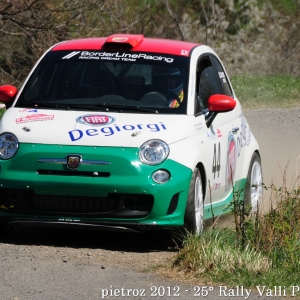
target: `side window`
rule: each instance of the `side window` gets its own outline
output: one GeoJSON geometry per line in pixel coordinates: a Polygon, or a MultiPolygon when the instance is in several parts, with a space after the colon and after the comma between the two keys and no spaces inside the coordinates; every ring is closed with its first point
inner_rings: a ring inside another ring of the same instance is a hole
{"type": "Polygon", "coordinates": [[[208,100],[211,95],[220,93],[219,83],[218,82],[219,80],[209,57],[203,57],[199,62],[197,68],[197,85],[196,108],[196,113],[197,113],[208,107],[208,100]]]}
{"type": "Polygon", "coordinates": [[[229,85],[228,80],[224,71],[219,61],[215,57],[211,57],[212,61],[216,68],[219,76],[223,91],[223,93],[229,96],[232,96],[232,92],[229,85]]]}

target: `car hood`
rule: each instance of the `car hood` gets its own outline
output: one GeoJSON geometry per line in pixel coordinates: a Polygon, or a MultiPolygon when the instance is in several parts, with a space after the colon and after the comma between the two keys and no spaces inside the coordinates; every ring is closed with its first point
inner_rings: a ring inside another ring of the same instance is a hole
{"type": "Polygon", "coordinates": [[[179,141],[188,137],[191,131],[191,126],[190,117],[185,115],[142,114],[140,113],[114,113],[51,110],[37,109],[25,109],[12,107],[6,111],[0,123],[0,133],[9,132],[14,134],[21,143],[50,144],[93,146],[139,147],[144,142],[151,139],[159,139],[164,141],[169,144],[179,141]]]}

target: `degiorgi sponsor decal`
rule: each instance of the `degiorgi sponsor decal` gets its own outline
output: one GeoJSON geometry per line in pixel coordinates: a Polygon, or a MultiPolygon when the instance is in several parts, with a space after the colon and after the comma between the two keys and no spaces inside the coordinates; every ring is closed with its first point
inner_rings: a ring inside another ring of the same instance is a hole
{"type": "Polygon", "coordinates": [[[44,121],[49,121],[54,119],[54,115],[40,114],[34,114],[32,115],[28,115],[24,117],[22,117],[16,118],[16,123],[19,124],[31,122],[44,121]]]}
{"type": "Polygon", "coordinates": [[[111,52],[107,52],[87,51],[74,51],[63,57],[61,58],[64,59],[69,59],[78,55],[79,55],[79,59],[105,60],[130,61],[143,60],[158,61],[162,61],[167,63],[171,63],[175,60],[173,58],[165,56],[148,54],[144,53],[131,53],[111,52]]]}
{"type": "Polygon", "coordinates": [[[95,126],[101,126],[101,128],[90,128],[85,130],[77,129],[72,130],[68,132],[71,142],[77,141],[85,137],[91,137],[101,135],[108,136],[112,136],[121,132],[132,131],[137,130],[142,132],[143,131],[157,132],[167,130],[166,126],[162,122],[150,124],[127,124],[125,125],[112,124],[115,120],[115,119],[109,116],[101,115],[84,115],[86,116],[81,116],[76,119],[79,123],[86,125],[95,126]],[[104,126],[111,123],[111,126],[104,126]]]}

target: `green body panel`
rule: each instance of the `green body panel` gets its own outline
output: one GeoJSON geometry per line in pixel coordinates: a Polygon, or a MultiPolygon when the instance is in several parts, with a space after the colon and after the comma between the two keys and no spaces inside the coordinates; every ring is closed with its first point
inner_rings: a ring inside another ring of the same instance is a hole
{"type": "MultiPolygon", "coordinates": [[[[154,199],[153,208],[149,215],[143,218],[109,218],[77,217],[41,215],[22,215],[11,212],[6,213],[4,209],[0,209],[0,218],[30,220],[43,220],[77,222],[87,223],[100,222],[117,224],[156,225],[164,227],[173,227],[183,225],[186,204],[190,182],[192,175],[192,170],[172,160],[168,159],[158,166],[151,166],[141,163],[138,154],[138,148],[106,147],[70,146],[31,144],[20,144],[18,152],[11,160],[0,160],[0,194],[1,188],[12,189],[27,189],[34,190],[35,194],[52,195],[77,196],[104,197],[112,193],[139,194],[146,194],[153,195],[154,199]],[[58,171],[70,171],[65,165],[45,163],[39,163],[38,159],[44,158],[63,159],[69,154],[81,154],[85,160],[96,160],[109,161],[111,165],[80,165],[80,171],[99,172],[110,172],[110,177],[92,177],[59,175],[39,175],[37,170],[58,171]],[[153,172],[161,169],[168,170],[171,175],[170,181],[164,184],[156,184],[151,177],[153,172]],[[172,213],[167,215],[171,199],[175,194],[179,194],[177,209],[172,213]]],[[[232,198],[232,193],[223,201],[213,204],[214,216],[221,214],[232,198]]],[[[205,219],[211,218],[211,206],[205,206],[205,219]]],[[[241,181],[235,186],[241,186],[241,181]]]]}
{"type": "MultiPolygon", "coordinates": [[[[190,169],[171,160],[167,160],[158,166],[151,166],[141,163],[138,154],[138,148],[98,147],[72,146],[20,144],[18,152],[12,159],[0,162],[1,169],[0,178],[0,188],[31,189],[37,194],[50,195],[105,197],[110,193],[149,194],[154,195],[154,205],[152,211],[146,218],[138,219],[110,219],[101,218],[101,220],[116,221],[124,223],[140,223],[162,225],[168,225],[173,224],[182,225],[189,185],[192,173],[190,169]],[[36,170],[68,171],[67,167],[59,164],[40,163],[36,161],[43,158],[62,159],[68,154],[81,154],[85,160],[101,160],[110,162],[110,165],[80,165],[80,171],[101,172],[107,172],[111,174],[108,178],[102,177],[63,176],[51,175],[39,175],[36,170]],[[151,179],[152,172],[163,168],[171,173],[171,180],[164,184],[157,184],[151,179]],[[172,197],[179,192],[179,199],[176,211],[170,215],[166,215],[172,197]]],[[[40,216],[32,216],[33,218],[54,219],[65,219],[64,215],[60,217],[40,216]]],[[[73,218],[85,222],[91,222],[99,219],[87,218],[73,218]]],[[[11,218],[20,217],[20,215],[9,214],[11,218]]],[[[0,217],[9,215],[1,212],[0,217]]],[[[28,214],[23,216],[28,219],[28,214]]],[[[70,217],[65,217],[70,220],[70,217]]]]}
{"type": "Polygon", "coordinates": [[[204,210],[204,218],[206,219],[210,219],[217,216],[230,212],[231,208],[232,208],[230,204],[233,199],[233,194],[236,198],[236,200],[241,201],[244,199],[244,191],[247,181],[246,177],[245,179],[239,180],[235,182],[234,191],[229,194],[228,197],[219,202],[205,205],[204,210]]]}

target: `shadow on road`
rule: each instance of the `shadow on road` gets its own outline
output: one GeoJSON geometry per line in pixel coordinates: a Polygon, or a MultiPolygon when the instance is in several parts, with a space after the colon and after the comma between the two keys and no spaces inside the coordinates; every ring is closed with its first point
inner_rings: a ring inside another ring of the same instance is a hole
{"type": "Polygon", "coordinates": [[[21,245],[28,245],[60,247],[80,248],[101,249],[116,251],[140,252],[167,251],[176,251],[177,247],[169,232],[165,231],[158,231],[138,233],[116,232],[107,232],[94,230],[67,228],[34,227],[22,226],[15,226],[12,230],[1,237],[0,241],[3,243],[21,245]]]}

